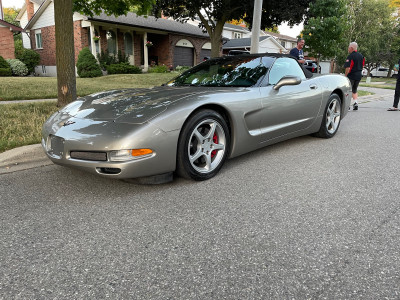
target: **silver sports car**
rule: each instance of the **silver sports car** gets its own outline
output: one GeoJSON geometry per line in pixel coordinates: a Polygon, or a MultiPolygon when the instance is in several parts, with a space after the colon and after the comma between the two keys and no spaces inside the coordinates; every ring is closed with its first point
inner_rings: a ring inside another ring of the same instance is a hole
{"type": "Polygon", "coordinates": [[[224,164],[225,160],[274,143],[303,135],[312,134],[318,137],[331,138],[336,134],[341,120],[347,113],[350,102],[351,89],[348,78],[338,74],[320,75],[309,73],[290,56],[269,54],[230,56],[208,60],[183,73],[163,86],[147,89],[128,89],[103,92],[81,98],[65,107],[53,115],[44,123],[42,145],[49,158],[56,164],[77,168],[108,177],[121,179],[136,178],[146,178],[149,183],[172,180],[174,172],[185,179],[206,180],[216,175],[224,164]]]}

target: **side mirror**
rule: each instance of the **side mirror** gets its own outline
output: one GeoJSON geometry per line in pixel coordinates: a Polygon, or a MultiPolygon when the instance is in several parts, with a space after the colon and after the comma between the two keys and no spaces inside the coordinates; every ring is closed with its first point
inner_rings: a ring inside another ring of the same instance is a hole
{"type": "Polygon", "coordinates": [[[274,85],[273,89],[275,90],[279,90],[282,86],[291,85],[297,85],[301,83],[301,78],[296,76],[284,76],[274,85]]]}

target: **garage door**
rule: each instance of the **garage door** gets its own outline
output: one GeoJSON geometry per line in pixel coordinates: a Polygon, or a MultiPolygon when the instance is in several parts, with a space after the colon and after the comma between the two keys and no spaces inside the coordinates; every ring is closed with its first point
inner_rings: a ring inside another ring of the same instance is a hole
{"type": "Polygon", "coordinates": [[[183,47],[176,46],[175,48],[174,55],[174,68],[179,65],[180,66],[193,66],[194,57],[194,53],[193,48],[183,47]]]}
{"type": "Polygon", "coordinates": [[[211,50],[207,49],[201,49],[200,58],[201,61],[203,61],[204,57],[212,58],[211,57],[211,50]]]}

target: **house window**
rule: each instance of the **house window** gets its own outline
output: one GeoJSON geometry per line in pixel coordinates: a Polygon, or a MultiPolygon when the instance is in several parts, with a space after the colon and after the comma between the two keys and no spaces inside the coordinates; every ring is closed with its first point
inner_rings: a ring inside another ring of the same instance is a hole
{"type": "Polygon", "coordinates": [[[35,31],[35,35],[36,47],[38,49],[42,49],[43,47],[42,41],[42,37],[41,30],[37,30],[39,31],[35,31]]]}
{"type": "Polygon", "coordinates": [[[233,33],[234,39],[238,39],[242,38],[242,33],[236,32],[233,33]]]}
{"type": "Polygon", "coordinates": [[[133,49],[132,45],[133,45],[132,39],[132,35],[129,33],[125,33],[124,35],[124,39],[125,55],[133,55],[133,49]]]}
{"type": "Polygon", "coordinates": [[[108,52],[111,54],[116,54],[116,35],[113,30],[112,32],[111,30],[109,31],[107,31],[107,38],[108,52]]]}
{"type": "Polygon", "coordinates": [[[281,44],[284,48],[285,46],[285,41],[281,41],[281,44]]]}

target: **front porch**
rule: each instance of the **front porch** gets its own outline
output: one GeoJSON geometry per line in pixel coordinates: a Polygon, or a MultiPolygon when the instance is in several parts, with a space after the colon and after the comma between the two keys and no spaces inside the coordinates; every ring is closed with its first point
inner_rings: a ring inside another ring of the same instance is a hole
{"type": "Polygon", "coordinates": [[[119,53],[128,57],[129,64],[140,66],[146,73],[151,65],[166,65],[170,70],[179,65],[193,66],[203,61],[203,58],[210,55],[211,49],[211,45],[208,38],[204,37],[193,37],[161,31],[104,22],[94,21],[82,21],[81,26],[81,45],[76,53],[76,57],[81,49],[88,46],[93,55],[97,58],[101,52],[117,56],[119,53]],[[146,44],[151,41],[151,45],[146,44]]]}

